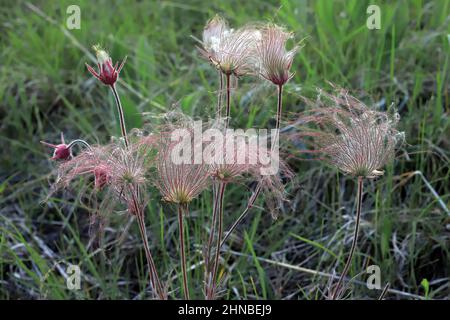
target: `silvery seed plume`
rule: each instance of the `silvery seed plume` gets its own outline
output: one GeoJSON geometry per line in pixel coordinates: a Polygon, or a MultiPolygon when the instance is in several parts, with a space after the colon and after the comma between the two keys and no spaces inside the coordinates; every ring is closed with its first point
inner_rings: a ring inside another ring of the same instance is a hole
{"type": "Polygon", "coordinates": [[[213,19],[209,20],[204,29],[203,35],[202,46],[199,50],[204,57],[211,62],[214,66],[225,74],[230,75],[241,76],[253,72],[255,61],[255,45],[260,36],[260,32],[255,27],[243,27],[236,30],[229,28],[226,20],[219,16],[215,16],[213,19]]]}
{"type": "Polygon", "coordinates": [[[311,131],[302,131],[301,136],[310,138],[323,159],[346,174],[367,178],[374,178],[383,174],[382,168],[394,158],[397,145],[404,141],[404,133],[397,131],[396,126],[399,120],[398,113],[391,114],[384,112],[372,110],[362,102],[351,96],[344,89],[336,89],[334,95],[322,92],[316,102],[306,101],[313,106],[312,113],[304,117],[304,123],[315,123],[319,130],[311,131]]]}

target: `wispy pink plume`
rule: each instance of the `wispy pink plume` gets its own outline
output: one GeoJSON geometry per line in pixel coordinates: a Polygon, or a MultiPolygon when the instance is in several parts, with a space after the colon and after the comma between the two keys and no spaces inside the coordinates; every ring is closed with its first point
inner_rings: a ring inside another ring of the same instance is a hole
{"type": "Polygon", "coordinates": [[[298,51],[299,47],[295,46],[290,50],[286,50],[286,44],[289,39],[293,38],[293,33],[285,31],[282,27],[273,24],[269,24],[260,29],[261,36],[259,41],[256,42],[256,49],[258,61],[259,74],[266,79],[277,85],[283,85],[294,75],[290,71],[295,54],[298,51]]]}
{"type": "Polygon", "coordinates": [[[337,88],[333,94],[321,92],[317,101],[305,100],[311,108],[302,118],[302,123],[315,125],[313,130],[305,125],[300,132],[303,138],[314,146],[316,152],[321,155],[322,159],[347,174],[371,178],[384,174],[382,168],[394,158],[396,148],[404,139],[404,134],[396,129],[399,118],[397,113],[391,114],[387,112],[375,111],[351,95],[344,89],[337,88]]]}

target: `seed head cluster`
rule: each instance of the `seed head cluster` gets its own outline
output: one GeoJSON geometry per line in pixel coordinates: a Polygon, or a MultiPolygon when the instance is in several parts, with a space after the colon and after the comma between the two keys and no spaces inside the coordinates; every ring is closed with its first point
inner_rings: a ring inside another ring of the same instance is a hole
{"type": "Polygon", "coordinates": [[[286,41],[294,37],[292,33],[288,32],[283,28],[274,24],[260,25],[246,25],[240,28],[236,29],[229,28],[228,22],[222,17],[217,15],[208,21],[203,31],[202,46],[199,50],[204,57],[225,74],[238,76],[238,77],[246,74],[259,75],[278,85],[285,84],[293,75],[290,71],[295,53],[299,50],[297,46],[288,51],[286,48],[286,41]]]}

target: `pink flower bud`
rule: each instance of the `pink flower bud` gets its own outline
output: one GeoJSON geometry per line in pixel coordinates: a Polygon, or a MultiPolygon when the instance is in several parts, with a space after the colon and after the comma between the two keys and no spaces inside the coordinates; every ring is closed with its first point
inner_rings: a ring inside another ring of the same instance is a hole
{"type": "Polygon", "coordinates": [[[52,157],[50,158],[53,160],[66,160],[70,159],[72,155],[71,153],[70,146],[66,144],[65,143],[63,133],[61,133],[61,144],[56,145],[41,141],[41,143],[52,148],[54,148],[54,152],[52,157]]]}
{"type": "Polygon", "coordinates": [[[55,146],[54,154],[52,158],[50,159],[57,160],[66,160],[70,158],[71,156],[71,152],[69,146],[65,144],[60,144],[55,146]]]}
{"type": "Polygon", "coordinates": [[[106,85],[113,86],[117,80],[120,72],[126,60],[126,56],[118,68],[118,62],[113,66],[112,60],[108,53],[99,46],[97,45],[92,47],[95,50],[97,58],[99,72],[95,71],[90,65],[86,64],[88,71],[96,78],[106,85]]]}

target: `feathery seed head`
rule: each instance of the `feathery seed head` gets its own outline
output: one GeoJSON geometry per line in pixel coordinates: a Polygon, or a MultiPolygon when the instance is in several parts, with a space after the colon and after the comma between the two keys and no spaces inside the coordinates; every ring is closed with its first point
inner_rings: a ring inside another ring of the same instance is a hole
{"type": "Polygon", "coordinates": [[[229,28],[226,20],[217,14],[215,17],[209,20],[204,28],[202,37],[202,41],[205,49],[209,52],[214,52],[218,50],[220,41],[234,31],[229,28]]]}
{"type": "Polygon", "coordinates": [[[295,54],[299,47],[297,46],[290,50],[286,50],[286,42],[293,37],[293,33],[288,32],[279,26],[270,24],[261,29],[261,38],[256,44],[256,49],[259,65],[259,74],[276,85],[284,85],[294,74],[290,72],[290,70],[295,54]]]}
{"type": "Polygon", "coordinates": [[[392,115],[388,113],[373,110],[355,98],[351,96],[344,89],[337,89],[335,94],[322,93],[319,99],[315,104],[312,115],[307,117],[307,122],[316,123],[321,130],[304,134],[311,138],[317,149],[323,155],[325,160],[347,174],[368,178],[374,178],[383,174],[382,168],[389,162],[393,160],[397,144],[404,141],[404,134],[397,131],[396,127],[400,116],[396,113],[392,115]]]}
{"type": "Polygon", "coordinates": [[[236,30],[230,29],[226,21],[218,15],[208,22],[204,30],[203,35],[202,48],[199,48],[201,54],[217,68],[225,74],[239,76],[247,74],[252,72],[254,68],[255,43],[259,36],[259,31],[252,27],[243,27],[236,30]]]}
{"type": "Polygon", "coordinates": [[[223,141],[215,140],[209,144],[214,144],[214,150],[221,150],[218,152],[223,162],[219,163],[215,163],[211,165],[211,171],[214,178],[226,183],[250,183],[256,181],[260,185],[261,189],[264,194],[267,207],[274,218],[276,218],[280,204],[285,200],[286,190],[285,192],[286,180],[290,180],[293,176],[292,172],[284,161],[279,158],[279,152],[266,144],[261,142],[262,136],[251,135],[249,132],[242,132],[239,130],[227,130],[221,126],[222,121],[216,121],[213,128],[219,128],[223,133],[223,141]],[[276,163],[277,171],[272,167],[276,163]]]}
{"type": "MultiPolygon", "coordinates": [[[[111,143],[105,146],[95,146],[85,149],[76,156],[67,161],[61,163],[57,169],[58,174],[54,189],[67,188],[73,180],[83,177],[92,178],[86,180],[87,184],[93,177],[94,183],[94,190],[98,191],[103,190],[105,193],[105,198],[110,202],[125,204],[128,208],[131,202],[137,197],[141,206],[142,202],[142,194],[136,192],[139,188],[144,187],[147,183],[146,172],[148,168],[147,160],[142,152],[138,152],[139,149],[132,146],[125,148],[119,143],[111,143]]],[[[82,188],[86,193],[89,188],[82,188]]],[[[107,206],[112,209],[112,205],[107,206]]]]}
{"type": "Polygon", "coordinates": [[[158,151],[156,158],[156,166],[157,176],[154,183],[162,195],[164,201],[172,203],[185,205],[189,203],[210,186],[210,166],[202,162],[196,163],[194,156],[197,144],[202,143],[196,141],[193,137],[193,120],[184,115],[174,114],[169,114],[170,118],[168,123],[164,124],[160,130],[160,139],[157,147],[158,151]],[[180,141],[173,141],[173,138],[179,130],[191,132],[189,141],[191,150],[190,154],[184,155],[186,161],[177,161],[177,157],[178,153],[176,149],[179,145],[180,141]]]}

